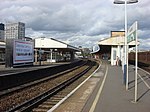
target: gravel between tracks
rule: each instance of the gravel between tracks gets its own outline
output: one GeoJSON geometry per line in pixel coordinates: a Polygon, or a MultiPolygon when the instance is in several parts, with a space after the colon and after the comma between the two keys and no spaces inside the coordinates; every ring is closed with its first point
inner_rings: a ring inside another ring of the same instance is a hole
{"type": "Polygon", "coordinates": [[[15,107],[13,106],[19,105],[19,104],[24,102],[44,92],[52,88],[57,85],[63,81],[68,79],[78,73],[87,68],[89,66],[84,66],[76,70],[71,72],[71,73],[66,74],[60,77],[55,78],[55,79],[44,82],[39,84],[32,87],[30,87],[16,93],[10,94],[12,95],[5,96],[0,99],[0,110],[1,112],[9,110],[9,109],[15,107]]]}

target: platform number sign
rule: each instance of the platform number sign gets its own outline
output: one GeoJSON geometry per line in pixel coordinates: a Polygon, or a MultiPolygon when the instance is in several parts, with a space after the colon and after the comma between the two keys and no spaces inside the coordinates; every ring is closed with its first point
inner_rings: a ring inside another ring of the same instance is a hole
{"type": "Polygon", "coordinates": [[[134,23],[133,23],[131,27],[130,27],[128,31],[127,42],[128,43],[135,40],[136,38],[137,26],[137,22],[136,22],[134,23]]]}

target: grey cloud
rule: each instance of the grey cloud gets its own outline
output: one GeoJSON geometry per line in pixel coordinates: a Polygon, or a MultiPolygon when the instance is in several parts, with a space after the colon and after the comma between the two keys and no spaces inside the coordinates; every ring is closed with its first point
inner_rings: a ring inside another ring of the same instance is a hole
{"type": "MultiPolygon", "coordinates": [[[[112,0],[75,0],[19,0],[4,0],[2,5],[0,3],[0,22],[15,21],[21,21],[26,23],[26,29],[27,27],[26,35],[33,37],[40,36],[44,36],[53,37],[65,41],[74,45],[78,45],[82,44],[82,46],[89,46],[89,44],[95,43],[101,39],[107,37],[110,33],[111,30],[120,30],[124,29],[124,5],[114,5],[112,0]]],[[[148,33],[150,28],[150,9],[149,0],[143,0],[135,4],[128,6],[128,28],[136,19],[139,23],[139,35],[141,40],[148,39],[150,33],[148,33]]]]}
{"type": "Polygon", "coordinates": [[[140,43],[139,48],[143,50],[150,50],[150,38],[146,39],[139,39],[140,43]]]}
{"type": "Polygon", "coordinates": [[[149,39],[150,37],[150,29],[148,30],[140,30],[139,28],[138,33],[139,38],[144,40],[145,39],[149,39]]]}

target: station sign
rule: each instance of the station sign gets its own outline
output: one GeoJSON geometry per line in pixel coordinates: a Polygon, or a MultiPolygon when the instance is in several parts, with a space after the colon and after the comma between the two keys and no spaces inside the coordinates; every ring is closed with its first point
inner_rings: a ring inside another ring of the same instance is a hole
{"type": "Polygon", "coordinates": [[[129,27],[127,38],[127,43],[131,43],[130,42],[135,40],[136,38],[136,36],[137,32],[136,34],[137,30],[137,22],[135,22],[135,24],[134,22],[130,28],[129,27]]]}

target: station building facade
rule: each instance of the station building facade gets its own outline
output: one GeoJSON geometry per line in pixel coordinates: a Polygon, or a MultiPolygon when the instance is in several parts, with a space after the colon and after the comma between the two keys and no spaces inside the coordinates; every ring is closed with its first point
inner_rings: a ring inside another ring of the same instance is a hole
{"type": "Polygon", "coordinates": [[[4,28],[4,24],[2,23],[0,23],[0,41],[4,41],[4,40],[5,34],[4,36],[5,33],[4,28]]]}
{"type": "MultiPolygon", "coordinates": [[[[111,36],[105,39],[99,41],[98,44],[100,48],[100,50],[94,53],[95,57],[108,60],[110,61],[111,65],[117,65],[119,60],[120,62],[120,66],[123,63],[124,59],[124,49],[123,45],[124,47],[125,32],[123,31],[111,31],[111,36]]],[[[135,41],[130,42],[128,45],[129,45],[129,49],[130,48],[135,46],[135,41]]]]}
{"type": "Polygon", "coordinates": [[[25,36],[25,23],[19,22],[15,23],[6,23],[5,26],[5,41],[8,37],[8,39],[13,39],[11,38],[16,39],[23,39],[25,36]]]}
{"type": "Polygon", "coordinates": [[[0,23],[0,64],[3,63],[4,63],[5,59],[5,44],[4,40],[5,36],[5,25],[2,23],[0,23]]]}
{"type": "Polygon", "coordinates": [[[0,42],[0,64],[3,64],[5,60],[5,53],[6,43],[4,42],[0,42]]]}

